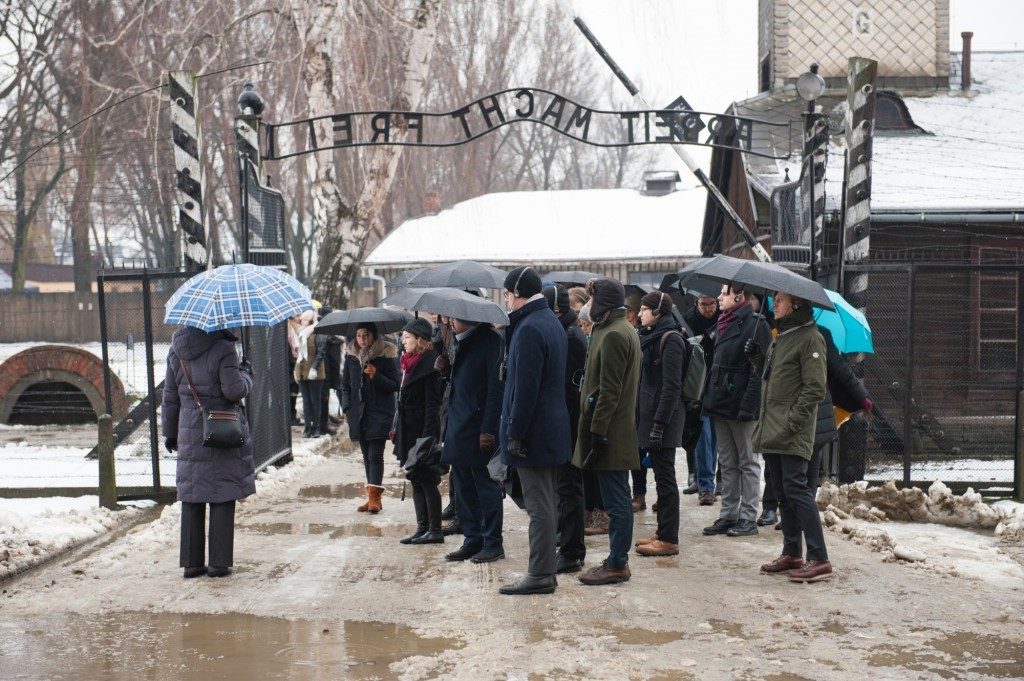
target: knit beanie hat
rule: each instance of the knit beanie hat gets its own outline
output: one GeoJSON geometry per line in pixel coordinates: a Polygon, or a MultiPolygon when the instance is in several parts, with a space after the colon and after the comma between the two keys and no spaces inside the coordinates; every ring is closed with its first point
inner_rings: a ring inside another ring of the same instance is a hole
{"type": "Polygon", "coordinates": [[[406,325],[403,329],[403,331],[408,332],[414,336],[428,340],[431,340],[433,334],[433,330],[430,323],[425,318],[415,318],[406,325]]]}
{"type": "Polygon", "coordinates": [[[513,293],[516,297],[529,298],[542,292],[542,281],[540,276],[531,266],[514,268],[506,277],[504,283],[504,289],[513,293]]]}
{"type": "Polygon", "coordinates": [[[662,316],[666,315],[671,313],[672,305],[672,299],[668,294],[658,291],[646,294],[641,300],[641,304],[662,316]]]}

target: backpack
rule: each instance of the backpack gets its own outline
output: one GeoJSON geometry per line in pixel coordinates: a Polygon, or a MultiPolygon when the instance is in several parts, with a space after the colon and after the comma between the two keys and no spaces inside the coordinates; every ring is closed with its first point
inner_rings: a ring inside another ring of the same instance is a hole
{"type": "Polygon", "coordinates": [[[664,352],[665,345],[669,337],[674,334],[682,337],[688,347],[684,361],[681,389],[681,400],[687,405],[701,401],[705,382],[707,368],[704,350],[701,344],[702,336],[691,337],[684,332],[676,330],[663,334],[659,342],[659,364],[664,352]]]}

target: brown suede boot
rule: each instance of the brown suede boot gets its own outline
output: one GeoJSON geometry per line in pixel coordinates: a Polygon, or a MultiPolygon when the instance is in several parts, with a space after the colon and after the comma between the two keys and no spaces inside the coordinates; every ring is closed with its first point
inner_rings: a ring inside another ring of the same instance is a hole
{"type": "Polygon", "coordinates": [[[379,513],[382,509],[382,494],[385,488],[383,486],[371,485],[367,485],[368,497],[367,507],[366,511],[372,514],[379,513]]]}
{"type": "Polygon", "coordinates": [[[618,569],[609,567],[603,563],[602,564],[590,569],[578,576],[578,580],[582,583],[588,585],[603,585],[620,583],[630,580],[631,574],[628,564],[618,569]]]}
{"type": "Polygon", "coordinates": [[[634,494],[631,501],[631,504],[634,512],[639,512],[646,509],[647,507],[644,494],[634,494]]]}
{"type": "Polygon", "coordinates": [[[356,508],[357,512],[367,512],[370,506],[369,495],[370,486],[364,483],[364,493],[367,497],[367,501],[361,505],[356,508]]]}
{"type": "Polygon", "coordinates": [[[608,515],[602,510],[595,510],[593,516],[594,520],[591,525],[585,527],[584,532],[586,536],[592,536],[608,534],[610,519],[608,515]]]}
{"type": "Polygon", "coordinates": [[[679,555],[679,545],[656,539],[655,541],[644,544],[637,547],[636,551],[638,555],[651,557],[679,555]]]}
{"type": "Polygon", "coordinates": [[[795,569],[804,567],[804,559],[800,556],[795,556],[781,555],[771,562],[761,565],[760,570],[761,574],[782,574],[795,569]]]}
{"type": "Polygon", "coordinates": [[[833,576],[833,571],[830,562],[826,560],[808,560],[802,567],[790,570],[786,573],[790,581],[797,582],[814,582],[829,579],[833,576]]]}
{"type": "Polygon", "coordinates": [[[638,548],[638,547],[655,542],[659,540],[657,534],[653,534],[648,537],[640,539],[636,541],[634,546],[638,548]]]}

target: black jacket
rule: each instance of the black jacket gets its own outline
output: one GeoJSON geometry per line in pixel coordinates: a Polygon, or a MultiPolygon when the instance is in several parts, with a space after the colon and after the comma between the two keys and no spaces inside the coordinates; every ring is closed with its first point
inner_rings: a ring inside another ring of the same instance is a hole
{"type": "Polygon", "coordinates": [[[393,426],[396,406],[395,395],[399,388],[401,379],[395,346],[384,340],[382,346],[383,353],[369,360],[377,369],[374,380],[366,377],[358,358],[350,351],[345,355],[342,388],[342,408],[348,418],[350,439],[355,442],[377,439],[386,439],[393,426]]]}
{"type": "Polygon", "coordinates": [[[559,316],[559,320],[566,332],[568,341],[568,350],[565,374],[565,394],[571,429],[571,445],[575,449],[580,413],[580,389],[586,364],[588,347],[586,337],[577,322],[578,317],[575,311],[570,310],[559,316]]]}
{"type": "Polygon", "coordinates": [[[838,405],[847,411],[854,412],[862,409],[861,404],[869,395],[863,384],[855,375],[835,344],[831,334],[826,328],[818,326],[818,329],[825,341],[827,365],[827,389],[825,397],[818,407],[814,445],[818,447],[838,439],[838,433],[834,415],[833,406],[838,405]]]}
{"type": "Polygon", "coordinates": [[[772,341],[768,324],[754,313],[750,305],[744,305],[736,312],[736,318],[723,335],[715,337],[714,354],[702,403],[703,415],[735,421],[749,421],[758,419],[760,404],[761,379],[744,352],[744,344],[753,337],[764,353],[772,341]]]}
{"type": "Polygon", "coordinates": [[[398,416],[396,423],[395,456],[404,464],[408,453],[418,439],[422,437],[433,437],[436,442],[439,438],[439,409],[441,398],[439,373],[433,368],[438,355],[433,349],[425,353],[409,374],[403,377],[398,399],[398,416]]]}
{"type": "Polygon", "coordinates": [[[340,391],[342,388],[342,379],[341,375],[342,367],[342,350],[343,342],[341,338],[337,336],[329,336],[327,339],[327,345],[325,359],[325,363],[327,374],[327,386],[331,389],[340,391]]]}
{"type": "Polygon", "coordinates": [[[682,375],[687,353],[687,343],[677,329],[674,319],[667,315],[660,318],[652,328],[641,328],[640,337],[642,360],[638,397],[637,424],[638,445],[642,448],[649,447],[651,430],[655,422],[664,424],[663,447],[677,447],[681,445],[684,427],[685,413],[681,397],[682,375]],[[662,336],[671,334],[664,343],[664,352],[660,353],[662,336]]]}
{"type": "Polygon", "coordinates": [[[502,404],[502,386],[499,375],[504,350],[503,339],[489,324],[481,324],[464,339],[456,342],[448,392],[447,413],[444,429],[443,463],[460,466],[486,466],[493,454],[481,452],[479,448],[479,437],[483,432],[497,438],[502,404]]]}

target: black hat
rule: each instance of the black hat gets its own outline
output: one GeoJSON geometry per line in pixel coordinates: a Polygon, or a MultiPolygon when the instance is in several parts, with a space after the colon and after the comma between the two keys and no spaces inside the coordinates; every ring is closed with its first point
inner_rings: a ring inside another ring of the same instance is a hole
{"type": "Polygon", "coordinates": [[[402,330],[420,338],[430,340],[433,334],[433,330],[429,322],[423,318],[415,318],[406,325],[402,330]]]}
{"type": "Polygon", "coordinates": [[[557,292],[555,285],[544,286],[541,292],[545,298],[549,306],[552,310],[557,312],[556,304],[557,292]]]}
{"type": "Polygon", "coordinates": [[[516,297],[525,298],[529,298],[542,292],[542,280],[539,274],[531,266],[514,268],[506,277],[504,283],[505,290],[512,292],[516,297]]]}

